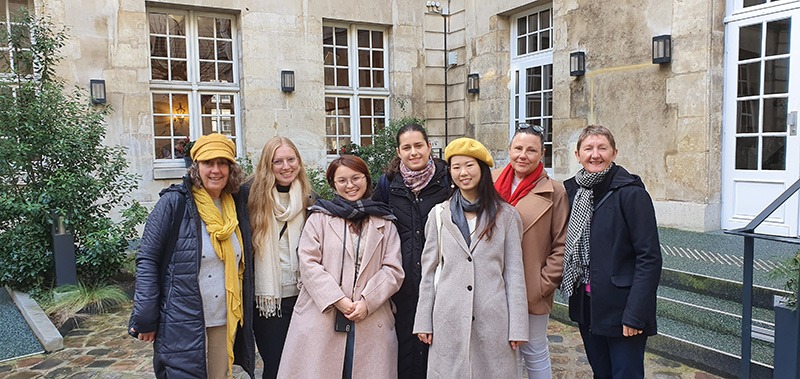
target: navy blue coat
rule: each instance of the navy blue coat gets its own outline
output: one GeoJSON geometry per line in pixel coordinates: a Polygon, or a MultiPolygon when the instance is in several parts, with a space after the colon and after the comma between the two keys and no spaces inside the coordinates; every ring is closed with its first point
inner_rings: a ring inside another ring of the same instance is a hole
{"type": "MultiPolygon", "coordinates": [[[[662,260],[654,207],[651,199],[639,177],[631,174],[620,166],[614,165],[603,182],[593,187],[595,208],[591,223],[590,244],[590,278],[591,288],[590,319],[586,321],[584,289],[582,285],[569,299],[569,315],[573,321],[590,325],[593,334],[614,337],[622,337],[622,324],[642,331],[645,336],[657,334],[656,317],[656,292],[661,274],[662,260]]],[[[564,183],[571,206],[578,189],[578,185],[573,176],[564,183]]]]}
{"type": "MultiPolygon", "coordinates": [[[[197,277],[199,271],[201,252],[201,220],[194,202],[189,181],[185,177],[183,185],[171,186],[160,193],[161,197],[148,217],[137,256],[136,286],[134,300],[133,327],[139,332],[156,332],[154,347],[154,370],[157,378],[206,378],[206,350],[205,329],[202,300],[197,277]],[[181,221],[179,235],[162,284],[159,279],[163,251],[168,243],[172,220],[180,196],[186,199],[185,211],[181,221]]],[[[243,285],[244,326],[239,328],[234,348],[235,362],[253,377],[255,363],[254,340],[252,332],[252,306],[254,301],[253,270],[253,254],[248,213],[244,201],[234,194],[241,233],[243,237],[245,270],[243,285]]]]}

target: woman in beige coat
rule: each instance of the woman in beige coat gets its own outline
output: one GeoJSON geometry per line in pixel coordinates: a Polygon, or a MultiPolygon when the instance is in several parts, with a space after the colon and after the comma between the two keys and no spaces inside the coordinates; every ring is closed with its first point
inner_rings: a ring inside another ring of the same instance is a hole
{"type": "Polygon", "coordinates": [[[400,288],[404,275],[401,261],[400,242],[390,209],[386,204],[369,200],[372,184],[367,166],[359,157],[346,155],[334,160],[327,169],[326,178],[337,194],[332,201],[319,200],[310,209],[311,213],[302,232],[298,250],[301,278],[301,288],[291,321],[278,373],[278,378],[392,378],[397,376],[397,340],[389,298],[400,288]],[[337,332],[334,327],[337,312],[342,315],[346,325],[337,332]]]}
{"type": "Polygon", "coordinates": [[[520,212],[523,226],[522,246],[528,301],[529,341],[519,349],[524,359],[529,379],[550,379],[552,374],[547,336],[547,326],[552,305],[554,292],[561,282],[566,227],[569,214],[569,205],[566,192],[562,184],[549,178],[543,166],[542,159],[544,155],[544,136],[542,127],[521,124],[509,144],[509,165],[493,172],[495,187],[500,195],[520,212]]]}
{"type": "Polygon", "coordinates": [[[414,331],[422,342],[430,344],[428,374],[432,378],[513,378],[517,376],[515,349],[528,339],[527,301],[525,288],[520,237],[522,226],[518,212],[498,195],[492,184],[490,168],[493,164],[492,157],[480,142],[467,138],[460,138],[450,143],[444,151],[453,181],[459,188],[449,200],[434,208],[429,215],[425,233],[427,237],[422,256],[422,277],[414,331]]]}

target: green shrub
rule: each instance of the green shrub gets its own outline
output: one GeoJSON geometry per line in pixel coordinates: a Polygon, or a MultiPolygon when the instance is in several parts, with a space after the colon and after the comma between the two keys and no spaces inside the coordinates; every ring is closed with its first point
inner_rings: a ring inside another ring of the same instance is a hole
{"type": "Polygon", "coordinates": [[[324,171],[316,167],[311,167],[307,169],[307,173],[313,190],[319,198],[328,200],[332,199],[334,195],[334,191],[328,184],[326,180],[324,171]]]}
{"type": "Polygon", "coordinates": [[[129,302],[130,300],[125,292],[117,286],[111,285],[103,285],[89,286],[79,283],[80,284],[60,287],[51,294],[52,298],[45,306],[45,311],[54,323],[58,326],[82,313],[103,313],[115,306],[129,302]]]}
{"type": "Polygon", "coordinates": [[[67,37],[64,29],[57,30],[48,20],[24,15],[17,20],[22,26],[10,34],[0,33],[0,38],[6,46],[11,46],[14,68],[6,81],[0,83],[0,284],[40,293],[53,286],[52,229],[52,211],[65,216],[76,243],[76,260],[79,279],[91,283],[105,282],[119,271],[125,260],[125,250],[129,240],[136,234],[135,227],[144,221],[146,211],[138,203],[129,199],[128,194],[137,187],[138,177],[128,171],[128,162],[124,147],[103,145],[106,130],[104,118],[111,111],[108,106],[92,106],[84,89],[67,90],[62,80],[54,74],[55,66],[61,58],[59,51],[64,45],[67,37]],[[120,223],[112,221],[109,214],[113,210],[123,210],[120,223]],[[19,32],[29,30],[30,34],[19,32]]]}

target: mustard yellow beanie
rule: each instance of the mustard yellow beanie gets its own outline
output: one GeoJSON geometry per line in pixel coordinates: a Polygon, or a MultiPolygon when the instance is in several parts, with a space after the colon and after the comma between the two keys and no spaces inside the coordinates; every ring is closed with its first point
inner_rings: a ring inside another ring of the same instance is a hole
{"type": "Polygon", "coordinates": [[[224,158],[228,160],[232,163],[236,163],[235,159],[236,149],[234,143],[229,139],[223,135],[218,133],[213,133],[211,134],[202,136],[196,140],[195,144],[191,148],[190,154],[193,161],[206,161],[218,158],[224,158]]]}
{"type": "Polygon", "coordinates": [[[489,167],[493,167],[494,163],[492,156],[486,148],[479,141],[469,138],[459,138],[452,141],[446,146],[444,158],[449,162],[450,157],[457,155],[469,156],[486,163],[489,167]]]}

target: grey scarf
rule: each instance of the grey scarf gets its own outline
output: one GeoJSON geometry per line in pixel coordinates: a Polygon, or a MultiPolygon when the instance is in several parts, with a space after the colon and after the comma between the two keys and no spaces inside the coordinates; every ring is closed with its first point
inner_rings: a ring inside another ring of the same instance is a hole
{"type": "MultiPolygon", "coordinates": [[[[462,197],[460,190],[456,190],[451,198],[450,206],[452,222],[456,225],[464,238],[468,247],[471,243],[469,227],[464,212],[477,212],[480,207],[480,198],[475,201],[475,203],[471,203],[462,197]]],[[[480,213],[477,216],[478,220],[477,221],[480,221],[480,213]]],[[[476,223],[480,226],[480,222],[476,223]]]]}
{"type": "Polygon", "coordinates": [[[594,196],[592,187],[602,182],[612,166],[603,171],[596,173],[586,173],[585,169],[581,169],[574,177],[579,186],[572,207],[567,228],[565,247],[562,283],[560,287],[563,295],[568,298],[572,295],[579,284],[585,284],[589,282],[590,242],[590,232],[594,201],[594,196]]]}

